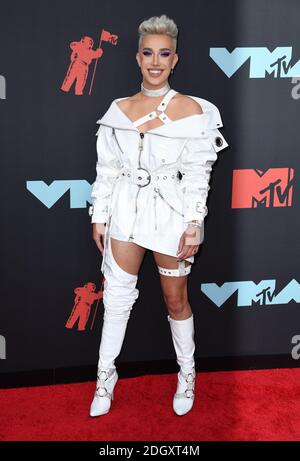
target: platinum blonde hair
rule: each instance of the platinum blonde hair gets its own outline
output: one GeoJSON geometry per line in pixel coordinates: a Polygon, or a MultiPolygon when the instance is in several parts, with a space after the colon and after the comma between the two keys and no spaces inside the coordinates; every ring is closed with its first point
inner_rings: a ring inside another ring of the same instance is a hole
{"type": "Polygon", "coordinates": [[[139,37],[138,44],[138,48],[140,48],[142,41],[143,37],[147,35],[154,34],[164,34],[169,35],[172,39],[174,49],[176,52],[177,42],[178,28],[174,21],[165,15],[158,16],[153,16],[146,20],[145,20],[139,25],[138,30],[139,37]]]}

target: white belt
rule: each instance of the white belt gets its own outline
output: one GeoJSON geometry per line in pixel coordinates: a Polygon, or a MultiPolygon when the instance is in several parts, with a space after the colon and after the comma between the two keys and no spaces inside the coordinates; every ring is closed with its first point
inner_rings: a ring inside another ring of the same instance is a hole
{"type": "Polygon", "coordinates": [[[152,182],[165,181],[170,180],[174,181],[178,179],[178,169],[170,169],[164,172],[151,172],[144,168],[140,167],[136,168],[128,169],[124,167],[118,175],[118,178],[125,179],[129,181],[134,184],[138,185],[139,187],[143,187],[147,186],[152,182]]]}

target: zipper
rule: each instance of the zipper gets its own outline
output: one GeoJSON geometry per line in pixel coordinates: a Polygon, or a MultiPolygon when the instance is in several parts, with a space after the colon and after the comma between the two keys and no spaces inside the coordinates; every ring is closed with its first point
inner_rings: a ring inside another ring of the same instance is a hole
{"type": "MultiPolygon", "coordinates": [[[[137,217],[137,200],[141,189],[139,186],[135,199],[135,215],[134,220],[129,238],[129,240],[134,238],[133,236],[133,232],[135,225],[137,217]]],[[[143,144],[144,137],[144,133],[139,133],[140,137],[138,149],[139,149],[139,154],[138,163],[140,169],[141,167],[141,156],[143,149],[144,145],[143,144]]]]}
{"type": "Polygon", "coordinates": [[[119,148],[121,153],[123,154],[123,152],[121,148],[118,140],[116,134],[114,126],[112,129],[113,131],[113,135],[119,148]]]}
{"type": "Polygon", "coordinates": [[[159,188],[156,187],[155,190],[162,199],[170,208],[181,216],[184,217],[184,214],[181,213],[177,210],[164,198],[159,189],[159,188]]]}
{"type": "Polygon", "coordinates": [[[109,237],[109,230],[111,219],[111,213],[108,218],[107,222],[105,226],[105,231],[103,245],[104,246],[102,258],[101,268],[101,272],[103,272],[106,255],[106,251],[109,237]]]}

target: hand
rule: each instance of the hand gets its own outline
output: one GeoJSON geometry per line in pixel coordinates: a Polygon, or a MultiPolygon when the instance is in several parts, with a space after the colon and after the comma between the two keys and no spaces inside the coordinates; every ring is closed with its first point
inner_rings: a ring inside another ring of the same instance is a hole
{"type": "Polygon", "coordinates": [[[104,246],[104,240],[105,228],[105,224],[103,223],[93,223],[92,228],[93,239],[95,242],[98,248],[102,254],[103,256],[104,246]]]}
{"type": "Polygon", "coordinates": [[[98,48],[94,51],[96,51],[96,56],[97,58],[101,57],[103,53],[103,49],[102,48],[98,48]]]}
{"type": "Polygon", "coordinates": [[[182,235],[180,239],[178,250],[177,252],[178,260],[183,260],[189,257],[194,255],[198,252],[200,243],[200,229],[197,227],[188,227],[182,235]]]}

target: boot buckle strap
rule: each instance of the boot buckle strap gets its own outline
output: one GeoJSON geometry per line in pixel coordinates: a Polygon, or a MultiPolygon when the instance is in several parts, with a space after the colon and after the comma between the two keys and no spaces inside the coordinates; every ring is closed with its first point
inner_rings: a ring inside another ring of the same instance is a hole
{"type": "Polygon", "coordinates": [[[194,391],[191,389],[186,389],[185,391],[181,393],[177,393],[175,394],[175,398],[192,398],[193,400],[194,396],[194,391]]]}
{"type": "Polygon", "coordinates": [[[113,369],[107,370],[109,371],[99,369],[101,370],[98,370],[97,379],[100,381],[105,381],[111,377],[115,372],[115,370],[113,369]]]}
{"type": "Polygon", "coordinates": [[[99,370],[98,372],[97,379],[97,383],[96,392],[97,396],[102,397],[108,397],[110,400],[112,394],[108,391],[105,385],[105,382],[113,375],[114,371],[115,370],[108,370],[110,371],[103,370],[99,370]]]}
{"type": "Polygon", "coordinates": [[[193,382],[195,378],[196,374],[194,369],[192,372],[186,373],[182,371],[180,371],[181,376],[188,382],[193,382]]]}
{"type": "Polygon", "coordinates": [[[181,372],[181,374],[185,380],[186,381],[186,385],[187,387],[184,392],[180,393],[176,393],[175,396],[177,398],[194,398],[195,375],[194,369],[192,372],[188,373],[181,372]]]}
{"type": "Polygon", "coordinates": [[[107,391],[106,387],[104,385],[103,387],[99,386],[100,387],[97,387],[96,391],[96,395],[100,397],[109,397],[107,398],[111,399],[111,393],[107,391]]]}
{"type": "Polygon", "coordinates": [[[193,389],[186,389],[184,393],[187,398],[192,398],[194,397],[194,393],[193,389]]]}

